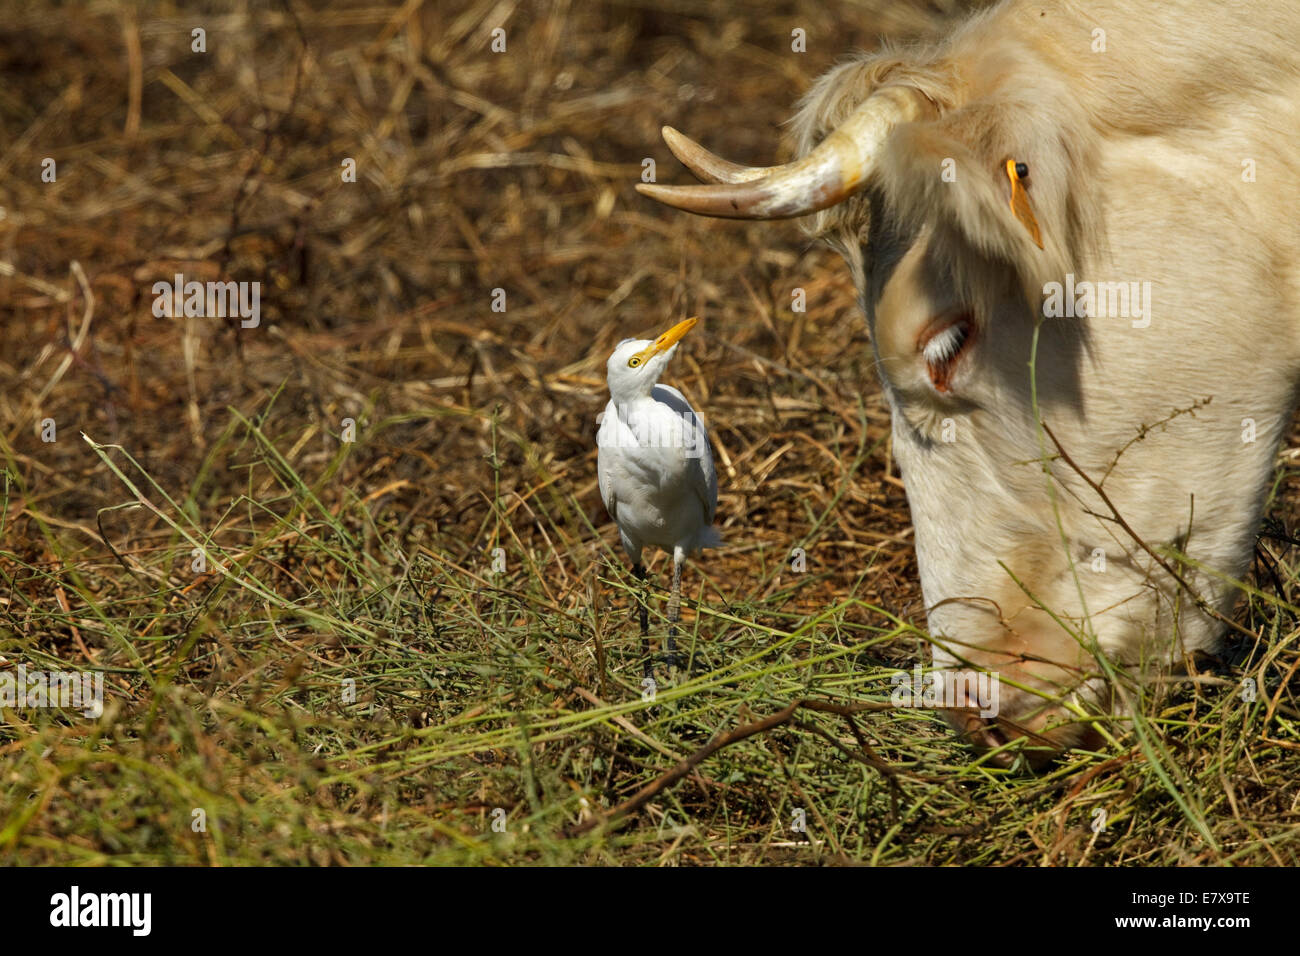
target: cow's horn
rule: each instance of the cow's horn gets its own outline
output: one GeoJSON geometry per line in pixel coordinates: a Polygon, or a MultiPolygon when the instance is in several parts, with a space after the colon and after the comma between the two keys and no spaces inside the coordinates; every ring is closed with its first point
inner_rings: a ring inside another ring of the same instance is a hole
{"type": "Polygon", "coordinates": [[[667,186],[656,184],[636,184],[639,192],[655,200],[692,213],[725,218],[774,219],[794,217],[822,210],[843,201],[863,186],[875,164],[882,144],[895,126],[935,114],[932,102],[915,88],[887,86],[869,97],[807,156],[795,162],[765,169],[727,163],[678,133],[666,138],[675,155],[699,176],[722,181],[715,184],[696,186],[667,186]]]}
{"type": "Polygon", "coordinates": [[[772,171],[772,167],[753,167],[732,163],[712,153],[671,126],[664,126],[662,130],[662,136],[671,151],[697,178],[706,183],[742,183],[765,177],[772,171]]]}

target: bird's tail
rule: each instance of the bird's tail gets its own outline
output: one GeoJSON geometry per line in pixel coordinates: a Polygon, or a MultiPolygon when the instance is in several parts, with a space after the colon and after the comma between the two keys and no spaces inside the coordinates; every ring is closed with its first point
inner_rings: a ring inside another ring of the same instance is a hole
{"type": "Polygon", "coordinates": [[[723,543],[722,535],[716,527],[710,525],[701,530],[697,536],[691,551],[695,551],[706,548],[719,548],[723,543]]]}

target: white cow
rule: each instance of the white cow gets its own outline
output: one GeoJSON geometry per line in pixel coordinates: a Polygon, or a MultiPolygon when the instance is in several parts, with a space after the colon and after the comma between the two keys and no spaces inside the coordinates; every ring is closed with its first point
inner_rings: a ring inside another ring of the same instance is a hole
{"type": "Polygon", "coordinates": [[[1276,450],[1289,424],[1300,379],[1300,6],[1295,2],[1086,3],[1008,0],[926,47],[854,57],[817,80],[793,121],[802,160],[769,170],[728,164],[671,129],[664,133],[677,156],[712,186],[638,186],[659,201],[705,215],[758,219],[799,216],[843,253],[855,280],[892,412],[894,450],[906,484],[936,666],[991,670],[1001,677],[999,716],[981,719],[968,698],[950,718],[978,747],[993,748],[1025,736],[1033,759],[1095,739],[1079,709],[1122,710],[1137,679],[1219,644],[1250,558],[1276,450]]]}

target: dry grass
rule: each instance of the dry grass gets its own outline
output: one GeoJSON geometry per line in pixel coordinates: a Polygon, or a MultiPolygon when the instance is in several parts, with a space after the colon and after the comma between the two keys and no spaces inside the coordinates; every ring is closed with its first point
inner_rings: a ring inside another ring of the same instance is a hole
{"type": "MultiPolygon", "coordinates": [[[[1272,567],[1240,619],[1254,633],[1201,682],[1151,692],[1138,730],[1120,725],[1107,753],[1077,754],[1038,778],[991,769],[954,742],[931,712],[800,712],[701,761],[616,828],[575,832],[714,738],[806,698],[847,704],[888,699],[890,674],[922,657],[926,642],[903,491],[889,460],[888,420],[845,269],[788,224],[727,224],[668,213],[632,192],[648,155],[665,181],[681,175],[657,136],[660,123],[680,125],[735,160],[770,163],[791,103],[837,56],[944,18],[948,5],[755,3],[743,17],[707,0],[608,3],[194,4],[186,10],[109,1],[5,6],[0,21],[0,304],[6,327],[0,395],[0,656],[32,668],[105,670],[108,708],[98,722],[61,710],[3,709],[0,861],[36,863],[407,863],[412,862],[1266,864],[1299,862],[1296,565],[1285,541],[1260,543],[1272,567]],[[596,490],[594,420],[605,401],[603,363],[614,343],[694,313],[703,317],[670,377],[708,416],[718,457],[725,547],[687,572],[689,674],[643,703],[626,572],[596,490]],[[261,282],[261,323],[153,316],[151,285],[174,274],[261,282]],[[1243,705],[1235,682],[1261,674],[1267,695],[1243,705]],[[808,53],[789,53],[792,28],[807,30],[808,53]],[[807,573],[790,572],[791,548],[807,549],[807,573]],[[489,51],[492,27],[507,29],[506,53],[489,51]],[[207,53],[191,52],[193,27],[206,28],[207,53]],[[58,441],[41,442],[37,423],[53,418],[58,441]],[[358,182],[340,181],[344,157],[357,160],[358,182]],[[57,182],[41,182],[42,158],[57,160],[57,182]]],[[[1281,457],[1271,515],[1292,526],[1298,477],[1292,450],[1281,457]]]]}

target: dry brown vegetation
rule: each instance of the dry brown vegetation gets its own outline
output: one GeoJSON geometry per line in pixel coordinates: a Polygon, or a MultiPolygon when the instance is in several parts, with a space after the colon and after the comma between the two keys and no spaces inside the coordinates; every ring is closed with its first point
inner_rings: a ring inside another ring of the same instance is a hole
{"type": "MultiPolygon", "coordinates": [[[[1240,618],[1255,634],[1202,683],[1151,695],[1137,729],[1118,725],[1109,752],[1073,755],[1042,777],[1005,773],[974,758],[930,712],[804,712],[703,759],[616,827],[580,830],[719,735],[808,697],[845,705],[888,698],[890,673],[924,657],[924,623],[903,489],[889,458],[888,419],[845,268],[791,225],[712,222],[657,209],[632,191],[649,156],[664,182],[684,177],[657,134],[669,122],[737,161],[773,162],[790,107],[812,78],[846,52],[914,34],[954,13],[947,2],[866,4],[663,2],[147,3],[6,4],[0,14],[0,377],[0,656],[31,668],[105,670],[108,705],[98,722],[59,710],[4,709],[0,730],[0,861],[49,863],[706,862],[1059,863],[1298,862],[1295,573],[1285,540],[1261,542],[1272,571],[1240,618]],[[724,547],[687,571],[689,673],[643,704],[627,573],[596,489],[594,421],[605,401],[604,361],[619,339],[660,331],[686,314],[702,317],[669,376],[708,417],[719,467],[724,547]],[[175,275],[261,282],[261,323],[153,315],[153,284],[175,275]],[[1262,675],[1269,694],[1248,707],[1233,692],[1243,674],[1262,675]],[[789,571],[791,548],[807,549],[808,572],[789,571]],[[807,54],[790,52],[793,28],[807,31],[807,54]],[[1111,817],[1104,833],[1089,827],[1099,806],[1111,817]],[[506,52],[489,49],[496,26],[506,29],[506,52]],[[206,53],[192,51],[193,28],[206,29],[206,53]],[[791,832],[795,809],[806,811],[808,833],[791,832]],[[57,181],[41,181],[44,158],[56,160],[57,181]]],[[[1297,489],[1296,438],[1281,459],[1270,514],[1290,526],[1297,489]]]]}

